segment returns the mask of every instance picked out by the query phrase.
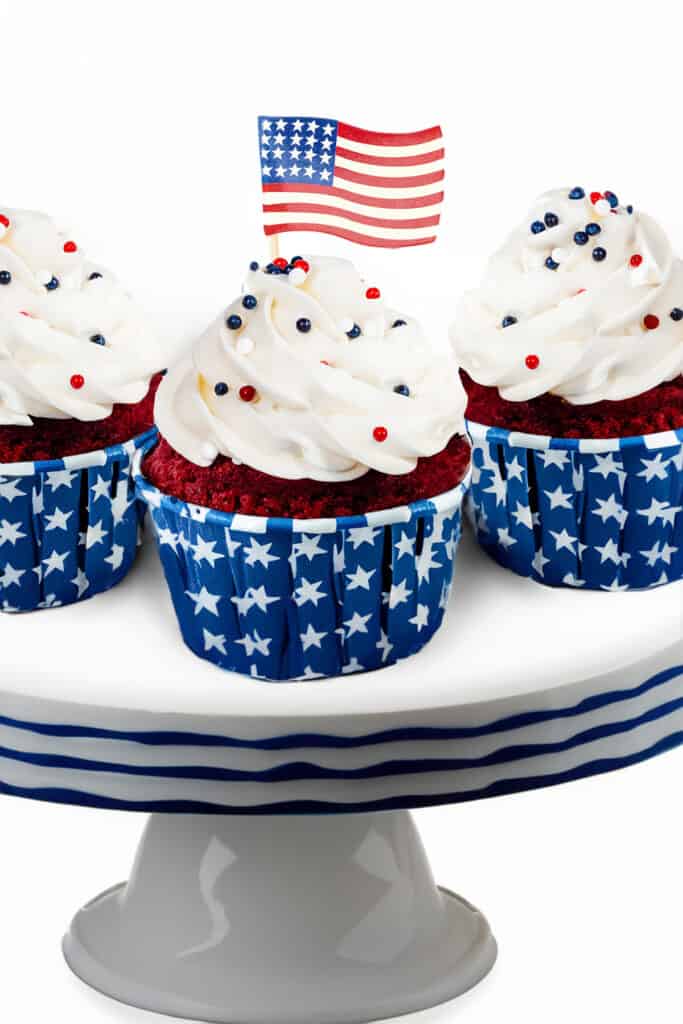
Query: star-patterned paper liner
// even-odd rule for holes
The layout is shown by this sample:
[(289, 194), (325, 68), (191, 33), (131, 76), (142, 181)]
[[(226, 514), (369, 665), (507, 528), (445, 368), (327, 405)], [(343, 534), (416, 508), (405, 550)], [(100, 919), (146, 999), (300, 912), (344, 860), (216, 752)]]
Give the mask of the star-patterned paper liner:
[(185, 644), (196, 654), (226, 669), (269, 681), (312, 680), (384, 667), (419, 651), (441, 626), (448, 603), (453, 579), (455, 552), (461, 531), (461, 507), (469, 485), (469, 476), (449, 492), (428, 500), (365, 515), (309, 520), (248, 516), (191, 505), (159, 491), (140, 472), (144, 451), (136, 456), (135, 474), (138, 496), (149, 508), (168, 585)]
[(480, 545), (504, 567), (548, 585), (611, 591), (654, 588), (683, 578), (683, 429), (647, 435), (607, 439), (569, 439), (526, 434), (469, 422), (468, 429), (473, 445), (472, 487), (469, 508)]
[(108, 590), (122, 580), (132, 566), (139, 543), (144, 511), (135, 500), (131, 461), (136, 451), (157, 437), (154, 428), (130, 441), (87, 453), (53, 460), (0, 464), (0, 610), (8, 613), (32, 611), (70, 604)]

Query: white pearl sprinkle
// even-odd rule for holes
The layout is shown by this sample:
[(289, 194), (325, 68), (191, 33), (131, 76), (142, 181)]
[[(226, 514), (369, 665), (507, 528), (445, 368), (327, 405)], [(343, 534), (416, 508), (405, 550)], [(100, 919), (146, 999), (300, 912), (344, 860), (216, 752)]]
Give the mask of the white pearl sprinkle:
[(552, 258), (555, 262), (561, 263), (567, 259), (568, 253), (566, 249), (561, 247), (556, 247), (558, 248), (553, 249), (551, 254)]
[(242, 355), (248, 355), (254, 348), (254, 343), (251, 338), (243, 334), (237, 341), (235, 345), (235, 350)]
[(354, 326), (354, 322), (352, 318), (343, 318), (339, 323), (339, 330), (345, 334), (352, 330)]
[(306, 273), (301, 267), (297, 267), (292, 270), (288, 276), (289, 282), (295, 286), (301, 285), (306, 279)]
[(594, 205), (597, 212), (601, 214), (605, 215), (611, 212), (611, 205), (607, 199), (599, 199)]
[(211, 463), (215, 460), (218, 454), (218, 450), (212, 442), (204, 442), (201, 446), (201, 452), (202, 458)]

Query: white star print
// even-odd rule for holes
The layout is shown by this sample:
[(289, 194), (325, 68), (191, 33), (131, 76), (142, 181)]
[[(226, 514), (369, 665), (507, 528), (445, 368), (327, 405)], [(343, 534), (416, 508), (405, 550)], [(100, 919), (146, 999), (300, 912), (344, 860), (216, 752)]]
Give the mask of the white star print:
[(293, 552), (296, 557), (301, 556), (306, 556), (310, 562), (316, 555), (325, 555), (325, 550), (320, 545), (320, 537), (317, 535), (307, 535), (303, 534), (299, 542), (293, 544)]
[(583, 465), (579, 464), (578, 467), (573, 469), (572, 474), (572, 482), (575, 491), (583, 491), (585, 482)]
[(280, 146), (276, 146), (273, 150), (273, 157), (278, 160), (280, 160), (284, 153), (284, 150)]
[(158, 543), (161, 545), (166, 545), (171, 546), (175, 554), (177, 553), (178, 539), (178, 535), (174, 533), (169, 529), (165, 528), (158, 528), (157, 533)]
[(253, 634), (246, 633), (244, 637), (235, 642), (239, 645), (244, 646), (247, 657), (251, 657), (255, 651), (264, 656), (269, 656), (269, 648), (272, 638), (261, 637), (256, 629)]
[(226, 543), (228, 554), (231, 558), (234, 556), (237, 549), (241, 546), (241, 542), (233, 540), (230, 533), (230, 529), (225, 530)]
[(250, 593), (253, 605), (259, 608), (260, 611), (267, 612), (269, 604), (274, 603), (280, 600), (280, 597), (271, 596), (267, 594), (265, 587), (262, 585), (257, 588), (251, 588)]
[(373, 545), (376, 537), (381, 533), (381, 530), (367, 526), (365, 527), (351, 528), (348, 532), (348, 540), (353, 546), (356, 551), (362, 544), (366, 543)]
[(114, 526), (118, 525), (123, 519), (129, 508), (133, 505), (134, 501), (128, 497), (128, 491), (127, 486), (123, 485), (118, 487), (117, 492), (111, 504), (112, 517)]
[(610, 585), (602, 585), (600, 589), (607, 591), (615, 591), (615, 592), (628, 590), (629, 588), (627, 584), (621, 585), (618, 583), (618, 579), (616, 576), (614, 580)]
[(572, 509), (571, 494), (563, 492), (561, 486), (559, 486), (553, 491), (543, 491), (549, 500), (551, 511), (557, 508)]
[(443, 583), (441, 594), (439, 601), (439, 605), (440, 609), (445, 611), (449, 605), (452, 589), (452, 584)]
[(429, 611), (429, 607), (424, 604), (418, 603), (416, 615), (409, 620), (410, 623), (415, 625), (419, 633), (428, 625)]
[(366, 623), (372, 618), (372, 614), (370, 613), (364, 616), (360, 615), (358, 612), (354, 612), (353, 616), (343, 624), (347, 627), (346, 637), (349, 638), (356, 633), (361, 633), (366, 634), (368, 631)]
[(91, 486), (92, 498), (93, 502), (98, 500), (103, 497), (108, 498), (110, 494), (111, 482), (105, 479), (102, 475), (98, 474), (98, 477), (95, 483)]
[(381, 657), (382, 663), (385, 663), (394, 647), (394, 645), (389, 641), (386, 633), (381, 629), (381, 639), (376, 643), (376, 647), (381, 653)]
[(531, 530), (533, 529), (533, 525), (531, 509), (527, 506), (522, 505), (518, 500), (516, 504), (516, 509), (512, 514), (518, 525), (523, 526)]
[(637, 474), (640, 477), (644, 477), (647, 483), (654, 479), (666, 480), (668, 474), (667, 469), (670, 460), (663, 462), (663, 455), (660, 451), (654, 459), (649, 459), (641, 458), (640, 460), (645, 468)]
[(42, 491), (34, 490), (32, 492), (32, 507), (34, 515), (40, 515), (44, 509), (44, 499)]
[(285, 140), (285, 138), (281, 131), (273, 136), (273, 140), (277, 145), (281, 145)]
[(191, 545), (191, 549), (198, 564), (205, 560), (209, 563), (212, 568), (215, 566), (216, 561), (225, 557), (222, 553), (214, 551), (216, 542), (212, 541), (206, 541), (202, 536), (198, 536), (197, 541), (194, 545)]
[(251, 595), (249, 591), (243, 596), (237, 595), (231, 597), (231, 602), (236, 605), (239, 615), (244, 616), (251, 610), (253, 603)]
[(430, 575), (432, 570), (442, 568), (442, 564), (433, 558), (433, 547), (431, 539), (425, 541), (422, 552), (418, 558), (416, 567), (419, 582), (429, 581)]
[(544, 556), (542, 550), (540, 549), (536, 551), (532, 564), (533, 568), (539, 576), (544, 576), (544, 566), (551, 560)]
[(321, 171), (319, 176), (322, 181), (327, 181), (331, 177), (331, 173), (327, 170), (326, 169)]
[(320, 154), (319, 158), (322, 164), (326, 166), (331, 162), (331, 158), (330, 154), (325, 152)]
[(10, 563), (6, 563), (4, 569), (2, 576), (0, 576), (0, 586), (7, 588), (13, 585), (18, 585), (26, 570), (16, 569)]
[(318, 679), (324, 677), (323, 673), (314, 671), (310, 664), (304, 667), (304, 672), (301, 676), (297, 677), (300, 680), (305, 681)]
[(107, 531), (102, 528), (102, 521), (100, 520), (99, 522), (88, 526), (86, 537), (86, 549), (89, 550), (97, 544), (102, 543), (107, 535)]
[(377, 570), (366, 570), (359, 565), (355, 572), (347, 574), (347, 590), (351, 591), (360, 588), (370, 591), (370, 580)]
[(286, 129), (286, 121), (281, 118), (276, 121), (276, 129), (279, 131), (285, 131)]
[(46, 515), (45, 520), (45, 532), (57, 529), (67, 530), (68, 519), (73, 515), (73, 511), (65, 512), (59, 508), (55, 508), (55, 513)]
[(312, 646), (319, 648), (321, 647), (321, 642), (328, 634), (325, 632), (317, 632), (310, 622), (305, 633), (300, 633), (300, 640), (303, 646), (303, 651), (305, 652)]
[(639, 553), (647, 560), (648, 567), (654, 567), (656, 562), (660, 560), (669, 565), (671, 564), (671, 556), (677, 552), (679, 548), (671, 546), (667, 543), (663, 543), (660, 549), (659, 542), (656, 542), (650, 550), (644, 550)]
[(551, 534), (555, 542), (556, 550), (558, 552), (563, 549), (570, 551), (573, 555), (575, 552), (574, 545), (578, 539), (570, 535), (566, 529), (564, 529), (560, 532), (550, 531)]
[(295, 177), (299, 175), (301, 168), (297, 164), (293, 164), (289, 170), (289, 175)]
[(296, 604), (301, 607), (309, 601), (317, 607), (319, 601), (327, 597), (327, 593), (319, 590), (322, 585), (320, 581), (309, 581), (306, 577), (301, 577), (301, 582), (299, 586), (295, 588), (294, 595), (294, 599)]
[(507, 474), (509, 480), (514, 479), (521, 481), (523, 481), (523, 475), (525, 471), (525, 467), (521, 464), (516, 456), (507, 466)]
[(300, 120), (298, 119), (293, 122), (293, 127), (295, 132), (297, 133), (301, 131), (303, 127), (304, 123)]
[(314, 175), (314, 168), (311, 166), (307, 166), (304, 171), (304, 175), (309, 178), (312, 178)]
[(73, 481), (78, 474), (67, 470), (48, 472), (47, 477), (46, 484), (54, 491), (63, 486), (70, 487)]
[(284, 166), (280, 165), (276, 168), (276, 176), (280, 177), (281, 178), (285, 176), (285, 170)]
[(307, 129), (308, 133), (315, 135), (315, 134), (320, 126), (317, 121), (313, 120), (308, 122)]
[(683, 445), (676, 455), (672, 456), (671, 462), (679, 472), (683, 471)]
[(400, 539), (394, 546), (397, 552), (397, 560), (406, 555), (413, 558), (415, 545), (415, 538), (410, 538), (405, 531), (402, 531)]
[(7, 542), (14, 546), (18, 540), (26, 537), (25, 533), (21, 531), (21, 522), (12, 523), (4, 519), (0, 521), (0, 546)]
[(43, 609), (57, 607), (61, 607), (61, 602), (56, 599), (56, 595), (53, 593), (46, 595), (46, 599), (38, 604), (38, 608)]
[(358, 672), (364, 671), (364, 666), (359, 663), (357, 657), (353, 656), (349, 662), (342, 667), (342, 675)]
[(498, 543), (507, 550), (517, 542), (516, 538), (510, 536), (509, 530), (506, 528), (498, 528)]
[(660, 501), (653, 497), (649, 507), (638, 511), (638, 514), (647, 518), (648, 525), (653, 525), (658, 518), (661, 518), (663, 522), (673, 526), (676, 514), (682, 511), (682, 507), (672, 507), (668, 501)]
[(262, 122), (262, 127), (265, 133), (271, 131), (272, 125), (272, 121), (265, 118)]
[(563, 584), (574, 587), (582, 587), (586, 585), (586, 581), (578, 578), (575, 574), (571, 573), (567, 573), (563, 579)]
[(123, 546), (113, 543), (112, 552), (109, 556), (105, 557), (104, 561), (110, 563), (114, 572), (116, 571), (122, 566), (125, 550)]
[(42, 564), (46, 566), (44, 572), (44, 576), (48, 576), (52, 571), (65, 572), (65, 561), (68, 556), (68, 551), (61, 554), (55, 551), (50, 554), (48, 558), (42, 560)]
[(615, 460), (614, 455), (612, 452), (605, 455), (594, 454), (596, 464), (594, 468), (590, 470), (591, 474), (599, 474), (603, 479), (607, 479), (613, 472), (616, 476), (622, 485), (626, 475), (620, 463)]
[(343, 572), (345, 568), (345, 553), (343, 547), (343, 541), (338, 549), (335, 545), (333, 549), (333, 570), (335, 574), (339, 574)]
[(204, 610), (213, 615), (218, 616), (217, 604), (220, 599), (220, 595), (210, 593), (204, 585), (197, 594), (187, 590), (185, 592), (186, 596), (194, 603), (195, 607), (194, 611), (196, 617)]
[(1, 498), (11, 503), (15, 498), (24, 496), (24, 492), (19, 487), (15, 479), (5, 479), (0, 476), (0, 498)]
[(333, 135), (334, 131), (333, 125), (326, 123), (323, 127), (323, 135), (328, 136)]
[(618, 566), (623, 564), (623, 559), (616, 544), (612, 539), (608, 539), (603, 546), (594, 545), (594, 549), (601, 555), (600, 564), (604, 564), (607, 560)]
[(321, 148), (324, 150), (330, 150), (332, 147), (332, 141), (328, 138), (321, 140)]
[(71, 583), (77, 587), (78, 597), (80, 599), (90, 585), (89, 580), (84, 571), (79, 568), (77, 571), (76, 577), (71, 580)]
[(261, 544), (253, 537), (251, 537), (249, 547), (244, 548), (245, 561), (247, 566), (253, 566), (259, 562), (266, 570), (271, 562), (279, 561), (279, 556), (274, 556), (269, 553), (273, 543)]
[(550, 449), (539, 453), (539, 455), (544, 464), (544, 468), (556, 467), (563, 469), (569, 460), (569, 456), (566, 451), (557, 449)]
[(592, 510), (593, 514), (597, 516), (605, 523), (613, 517), (622, 527), (628, 517), (628, 512), (624, 509), (623, 505), (616, 500), (616, 494), (612, 494), (608, 499), (604, 499), (596, 498), (596, 508)]
[(506, 492), (507, 486), (506, 482), (502, 477), (497, 467), (492, 470), (492, 477), (491, 486), (485, 489), (484, 493), (491, 493), (495, 495), (496, 499), (496, 506), (504, 504), (506, 499)]
[(405, 580), (397, 584), (393, 584), (389, 593), (389, 608), (393, 609), (400, 604), (406, 603), (413, 591), (408, 588)]
[(222, 634), (214, 634), (205, 628), (203, 628), (204, 651), (208, 652), (212, 650), (218, 650), (221, 654), (226, 655), (226, 636)]

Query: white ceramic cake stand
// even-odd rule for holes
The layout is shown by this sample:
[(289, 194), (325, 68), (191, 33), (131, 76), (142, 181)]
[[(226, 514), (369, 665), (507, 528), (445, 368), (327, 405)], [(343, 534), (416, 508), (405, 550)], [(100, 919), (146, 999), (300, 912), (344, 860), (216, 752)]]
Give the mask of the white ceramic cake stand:
[(21, 617), (0, 616), (0, 792), (39, 799), (152, 813), (129, 882), (100, 895), (78, 913), (63, 944), (68, 963), (84, 982), (125, 1002), (174, 1015), (221, 1022), (362, 1022), (426, 1007), (463, 992), (488, 973), (496, 956), (495, 942), (485, 918), (462, 898), (436, 888), (407, 808), (475, 799), (558, 783), (635, 763), (683, 742), (682, 588), (679, 584), (642, 594), (551, 591), (498, 568), (466, 541), (458, 557), (458, 579), (447, 626), (419, 656), (383, 671), (303, 684), (273, 685), (225, 674), (183, 649), (152, 549), (120, 588), (83, 605)]

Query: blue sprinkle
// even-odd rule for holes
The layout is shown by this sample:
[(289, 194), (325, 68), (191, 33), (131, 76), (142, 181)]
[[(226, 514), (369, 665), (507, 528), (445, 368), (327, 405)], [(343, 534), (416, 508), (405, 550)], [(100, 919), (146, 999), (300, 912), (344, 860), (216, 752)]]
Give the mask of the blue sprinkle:
[(252, 261), (249, 265), (249, 269), (252, 271), (257, 271), (259, 268), (259, 263), (256, 261)]
[(224, 396), (229, 392), (229, 388), (226, 382), (217, 382), (214, 388), (215, 394), (220, 397)]
[(627, 204), (626, 210), (629, 215), (632, 215), (633, 213), (633, 207), (630, 203), (628, 206)]
[(545, 266), (549, 269), (553, 270), (557, 270), (559, 266), (559, 263), (555, 261), (549, 256), (545, 262)]
[(581, 199), (585, 197), (585, 192), (583, 188), (579, 187), (574, 187), (569, 194), (569, 198), (573, 200), (577, 200)]
[(351, 339), (355, 339), (361, 335), (361, 329), (358, 324), (354, 324), (352, 328), (347, 332), (347, 336)]
[(91, 342), (100, 346), (106, 346), (106, 339), (102, 334), (96, 333), (89, 337)]
[(406, 384), (400, 384), (394, 387), (394, 393), (407, 397), (410, 395), (410, 390)]
[(45, 286), (48, 291), (54, 290), (58, 288), (60, 283), (58, 279), (54, 275), (49, 282)]
[(250, 294), (248, 294), (243, 297), (242, 304), (244, 308), (249, 309), (254, 309), (257, 305), (257, 301), (256, 297)]
[(546, 212), (544, 216), (544, 220), (545, 224), (548, 228), (553, 228), (559, 224), (559, 219), (556, 214), (550, 212)]
[(301, 318), (296, 321), (297, 330), (303, 333), (308, 333), (311, 329), (311, 321), (307, 318)]
[(612, 209), (616, 208), (619, 204), (618, 198), (616, 194), (610, 191), (606, 191), (604, 194), (608, 201)]
[(585, 230), (589, 236), (593, 236), (598, 235), (601, 231), (601, 227), (596, 223), (592, 222), (587, 224)]
[(291, 260), (289, 261), (290, 265), (290, 266), (294, 264), (296, 262), (303, 259), (303, 257), (298, 255), (297, 256), (293, 256)]
[(583, 246), (588, 243), (589, 238), (588, 234), (584, 231), (577, 231), (573, 236), (575, 244)]
[(398, 319), (393, 322), (392, 327), (393, 328), (395, 328), (407, 325), (406, 321), (402, 319)]
[(94, 272), (89, 275), (89, 276), (88, 280), (92, 281), (93, 280), (99, 279), (103, 277), (102, 273), (98, 272)]
[(593, 259), (599, 262), (603, 261), (606, 257), (607, 253), (605, 249), (601, 247), (596, 247), (592, 253)]
[(683, 319), (683, 309), (678, 307), (674, 307), (670, 312), (670, 316), (673, 321), (678, 322)]
[(508, 315), (503, 318), (500, 325), (504, 328), (511, 326), (517, 323), (517, 318), (511, 315)]
[(10, 285), (12, 278), (11, 272), (4, 270), (0, 272), (0, 285)]
[(238, 330), (242, 325), (242, 320), (240, 316), (236, 314), (232, 314), (227, 318), (226, 323), (227, 327), (231, 330)]
[(530, 229), (533, 234), (538, 234), (545, 231), (545, 224), (542, 222), (537, 220), (532, 223)]

